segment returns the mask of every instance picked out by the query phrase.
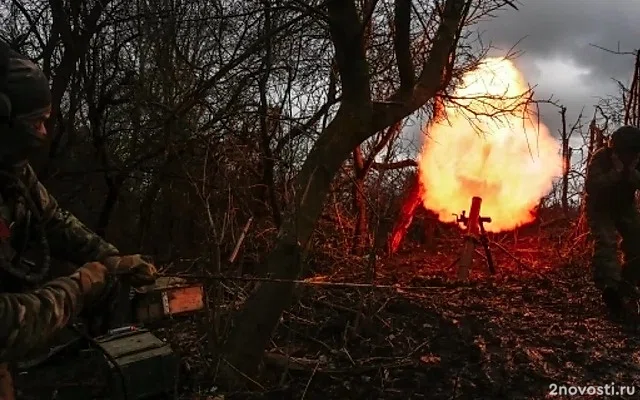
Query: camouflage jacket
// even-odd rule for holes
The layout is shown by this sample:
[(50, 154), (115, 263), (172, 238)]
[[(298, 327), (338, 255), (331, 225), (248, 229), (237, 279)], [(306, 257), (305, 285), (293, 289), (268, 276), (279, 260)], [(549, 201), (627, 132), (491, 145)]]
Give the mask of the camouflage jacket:
[(594, 153), (587, 167), (585, 183), (586, 201), (587, 211), (595, 209), (602, 211), (609, 210), (633, 205), (635, 200), (635, 193), (640, 187), (640, 171), (636, 169), (619, 173), (613, 168), (611, 148), (602, 148)]
[[(5, 260), (21, 253), (19, 247), (26, 247), (25, 240), (32, 247), (38, 247), (38, 242), (32, 243), (33, 207), (37, 209), (40, 232), (44, 233), (52, 257), (73, 263), (79, 266), (91, 261), (100, 261), (110, 255), (118, 254), (118, 250), (91, 231), (70, 213), (60, 208), (55, 200), (38, 180), (32, 168), (27, 165), (12, 176), (19, 176), (19, 181), (13, 178), (14, 186), (20, 186), (23, 190), (7, 190), (11, 186), (4, 171), (0, 183), (0, 256)], [(72, 275), (53, 280), (37, 289), (22, 293), (15, 293), (15, 288), (5, 286), (0, 297), (0, 362), (12, 361), (47, 341), (51, 335), (64, 326), (82, 310), (82, 300), (78, 277)]]
[(70, 322), (82, 310), (83, 302), (79, 273), (77, 272), (70, 276), (58, 278), (49, 282), (39, 289), (23, 293), (0, 293), (0, 363), (11, 363), (19, 361), (31, 352), (42, 348), (50, 339)]
[[(30, 165), (26, 165), (19, 176), (26, 186), (32, 198), (42, 213), (45, 231), (49, 244), (52, 257), (71, 262), (79, 266), (92, 261), (100, 261), (108, 256), (118, 254), (118, 250), (89, 229), (69, 212), (59, 207), (57, 202), (39, 181)], [(8, 207), (0, 206), (0, 211), (9, 215), (3, 215), (6, 221), (18, 226), (24, 222), (26, 210), (21, 199), (10, 199)]]

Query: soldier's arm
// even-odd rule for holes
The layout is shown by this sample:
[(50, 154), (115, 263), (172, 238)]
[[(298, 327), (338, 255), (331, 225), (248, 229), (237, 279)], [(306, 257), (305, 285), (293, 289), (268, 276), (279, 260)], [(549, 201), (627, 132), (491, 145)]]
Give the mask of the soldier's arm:
[(57, 332), (67, 325), (69, 321), (79, 313), (83, 306), (83, 294), (80, 273), (76, 272), (72, 276), (55, 279), (40, 289), (29, 293), (6, 293), (0, 294), (0, 362), (15, 362), (32, 351), (41, 347)]
[(589, 193), (599, 192), (607, 189), (622, 179), (622, 173), (612, 168), (607, 168), (605, 157), (608, 155), (603, 151), (602, 151), (595, 154), (588, 166), (587, 171), (587, 175), (585, 181), (585, 188), (588, 194)]
[(636, 189), (640, 189), (640, 171), (634, 168), (635, 169), (630, 170), (628, 177), (628, 179), (631, 185)]
[(118, 249), (85, 226), (82, 222), (69, 212), (60, 208), (56, 200), (38, 180), (33, 170), (28, 166), (25, 172), (25, 179), (34, 200), (42, 210), (45, 223), (45, 229), (52, 257), (72, 262), (78, 265), (93, 261), (101, 261), (110, 256), (119, 254)]

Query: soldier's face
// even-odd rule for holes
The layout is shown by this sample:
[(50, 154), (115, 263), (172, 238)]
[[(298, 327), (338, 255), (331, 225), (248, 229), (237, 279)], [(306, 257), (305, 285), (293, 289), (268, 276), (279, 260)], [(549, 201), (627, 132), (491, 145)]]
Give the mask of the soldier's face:
[(38, 149), (42, 149), (46, 143), (46, 131), (45, 124), (51, 113), (50, 106), (27, 114), (17, 115), (10, 129), (9, 134), (5, 135), (4, 141), (0, 142), (0, 164), (3, 166), (11, 166), (21, 164), (34, 154)]
[(27, 125), (37, 135), (41, 137), (46, 137), (47, 133), (45, 125), (50, 116), (51, 112), (51, 108), (50, 106), (45, 109), (32, 114), (17, 116), (17, 118)]

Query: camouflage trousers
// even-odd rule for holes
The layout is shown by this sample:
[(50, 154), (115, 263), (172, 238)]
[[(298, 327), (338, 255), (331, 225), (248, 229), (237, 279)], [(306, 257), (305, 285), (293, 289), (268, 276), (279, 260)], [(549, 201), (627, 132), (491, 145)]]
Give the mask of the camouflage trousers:
[[(594, 246), (591, 265), (594, 282), (597, 288), (617, 287), (623, 279), (637, 286), (640, 282), (640, 213), (633, 207), (626, 207), (611, 213), (593, 212), (587, 211), (591, 239)], [(622, 237), (621, 248), (623, 255), (623, 268), (618, 262), (618, 234)]]

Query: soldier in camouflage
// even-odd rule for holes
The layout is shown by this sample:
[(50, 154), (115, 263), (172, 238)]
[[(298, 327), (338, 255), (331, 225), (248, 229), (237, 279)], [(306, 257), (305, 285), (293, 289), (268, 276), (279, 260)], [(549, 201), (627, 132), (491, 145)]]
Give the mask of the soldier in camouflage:
[[(158, 272), (151, 263), (139, 255), (121, 255), (116, 248), (91, 231), (70, 213), (60, 208), (55, 200), (38, 180), (27, 159), (31, 152), (44, 143), (46, 136), (44, 125), (51, 111), (51, 96), (48, 80), (36, 65), (0, 41), (0, 399), (14, 399), (13, 388), (8, 366), (44, 345), (84, 310), (98, 308), (110, 299), (119, 276), (125, 276), (134, 288), (154, 283)], [(44, 282), (47, 276), (56, 275), (55, 271), (49, 271), (50, 256), (81, 266), (70, 275)]]
[[(622, 316), (625, 312), (625, 301), (638, 296), (637, 286), (640, 281), (640, 215), (636, 207), (635, 194), (640, 187), (640, 174), (638, 162), (640, 158), (640, 129), (632, 126), (623, 126), (612, 133), (608, 146), (595, 152), (588, 166), (585, 184), (586, 197), (585, 202), (586, 215), (593, 244), (592, 271), (596, 287), (602, 291), (604, 301), (610, 312), (616, 316)], [(618, 234), (622, 237), (621, 247), (624, 257), (624, 267), (618, 263)]]

